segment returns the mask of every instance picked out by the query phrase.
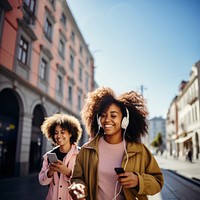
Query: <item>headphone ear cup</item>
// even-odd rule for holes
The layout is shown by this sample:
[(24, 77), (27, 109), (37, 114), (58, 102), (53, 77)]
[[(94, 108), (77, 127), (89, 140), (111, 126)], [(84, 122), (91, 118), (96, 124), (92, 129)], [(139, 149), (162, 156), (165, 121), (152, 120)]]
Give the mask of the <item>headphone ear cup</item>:
[(123, 117), (121, 124), (121, 128), (126, 129), (128, 125), (128, 121), (127, 117)]
[(129, 121), (129, 112), (127, 108), (126, 109), (125, 107), (127, 116), (125, 117), (123, 117), (121, 124), (121, 128), (126, 129), (128, 127)]
[(101, 122), (100, 121), (101, 117), (98, 117), (97, 120), (98, 126), (102, 127)]

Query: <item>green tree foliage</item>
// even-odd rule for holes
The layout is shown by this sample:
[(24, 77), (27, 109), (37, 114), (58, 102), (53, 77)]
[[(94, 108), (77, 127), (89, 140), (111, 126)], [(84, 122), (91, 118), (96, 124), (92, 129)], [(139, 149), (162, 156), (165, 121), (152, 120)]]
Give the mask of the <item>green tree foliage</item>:
[(151, 144), (153, 147), (160, 147), (161, 146), (163, 142), (162, 138), (162, 134), (160, 133), (158, 133), (156, 137), (154, 139)]

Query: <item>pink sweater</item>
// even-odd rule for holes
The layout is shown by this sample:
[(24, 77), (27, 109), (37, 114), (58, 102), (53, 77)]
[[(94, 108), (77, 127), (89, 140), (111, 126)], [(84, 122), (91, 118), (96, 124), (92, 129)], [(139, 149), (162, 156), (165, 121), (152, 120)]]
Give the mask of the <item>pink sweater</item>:
[[(98, 176), (98, 199), (100, 200), (102, 199), (111, 200), (114, 198), (115, 194), (115, 186), (117, 181), (117, 177), (115, 172), (114, 169), (116, 167), (121, 167), (122, 160), (124, 153), (124, 147), (123, 142), (122, 142), (118, 144), (110, 144), (105, 141), (103, 137), (101, 137), (99, 141), (99, 157)], [(121, 200), (126, 198), (123, 198), (123, 195), (119, 195), (121, 196), (118, 196), (117, 200)], [(118, 187), (116, 193), (120, 192), (119, 191), (120, 186), (118, 183)]]

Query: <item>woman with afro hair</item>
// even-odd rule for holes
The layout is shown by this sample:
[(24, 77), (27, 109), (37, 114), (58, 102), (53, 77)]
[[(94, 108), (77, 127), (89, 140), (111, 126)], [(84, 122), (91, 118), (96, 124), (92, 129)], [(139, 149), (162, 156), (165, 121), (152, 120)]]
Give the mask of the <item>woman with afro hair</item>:
[[(72, 199), (68, 191), (68, 188), (70, 184), (70, 180), (71, 176), (73, 170), (76, 157), (79, 151), (77, 144), (82, 134), (82, 129), (78, 119), (70, 115), (62, 113), (58, 113), (46, 118), (41, 126), (41, 130), (43, 133), (56, 147), (46, 153), (43, 157), (43, 164), (41, 170), (39, 174), (39, 181), (41, 185), (47, 185), (49, 186), (47, 195), (46, 200), (53, 200), (58, 199), (67, 200)], [(58, 160), (55, 162), (51, 162), (48, 159), (48, 153), (55, 153)]]
[[(72, 183), (68, 190), (74, 200), (78, 199), (97, 200), (125, 200), (136, 199), (143, 200), (148, 199), (147, 195), (153, 195), (161, 191), (164, 181), (162, 172), (154, 157), (145, 145), (141, 143), (141, 137), (146, 135), (148, 132), (148, 127), (147, 120), (148, 112), (144, 100), (142, 96), (133, 91), (121, 95), (117, 97), (112, 89), (104, 87), (98, 88), (95, 91), (88, 93), (83, 109), (81, 113), (83, 122), (87, 131), (90, 136), (90, 141), (83, 145), (77, 157), (71, 181)], [(115, 170), (116, 167), (121, 167), (120, 171)]]

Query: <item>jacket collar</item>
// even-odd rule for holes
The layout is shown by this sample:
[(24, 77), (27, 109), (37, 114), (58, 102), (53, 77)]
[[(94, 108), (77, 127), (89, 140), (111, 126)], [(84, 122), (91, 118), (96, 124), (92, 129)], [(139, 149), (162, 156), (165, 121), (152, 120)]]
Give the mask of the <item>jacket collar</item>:
[(138, 153), (142, 152), (142, 144), (141, 143), (137, 143), (133, 142), (135, 143), (128, 142), (126, 148), (127, 146), (127, 152), (129, 156), (129, 157), (135, 155), (137, 153)]
[(93, 149), (97, 151), (98, 149), (98, 143), (101, 136), (100, 135), (96, 135), (95, 137), (88, 142), (83, 145), (83, 147), (89, 149)]

